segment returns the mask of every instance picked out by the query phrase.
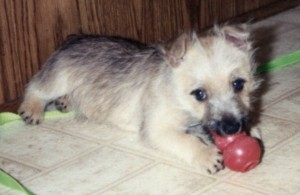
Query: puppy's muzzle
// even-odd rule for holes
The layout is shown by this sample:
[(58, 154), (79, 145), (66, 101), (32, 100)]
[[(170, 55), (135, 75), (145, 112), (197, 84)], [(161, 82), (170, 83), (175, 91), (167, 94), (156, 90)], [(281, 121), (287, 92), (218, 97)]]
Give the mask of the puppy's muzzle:
[(240, 118), (242, 119), (237, 119), (233, 117), (224, 117), (223, 119), (219, 121), (215, 121), (214, 127), (213, 129), (218, 133), (216, 134), (223, 135), (229, 135), (238, 133), (244, 130), (245, 130), (246, 123), (248, 122), (248, 118), (246, 117)]

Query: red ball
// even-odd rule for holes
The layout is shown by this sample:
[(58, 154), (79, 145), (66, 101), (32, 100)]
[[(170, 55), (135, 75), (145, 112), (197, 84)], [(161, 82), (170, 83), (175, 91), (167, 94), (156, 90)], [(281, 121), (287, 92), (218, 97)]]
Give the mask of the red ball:
[(215, 142), (217, 146), (223, 153), (224, 161), (224, 165), (230, 169), (235, 171), (242, 172), (246, 172), (252, 169), (258, 164), (259, 164), (261, 157), (261, 149), (260, 145), (256, 139), (247, 135), (243, 133), (233, 135), (225, 136), (219, 136), (215, 134), (214, 133), (215, 138)]

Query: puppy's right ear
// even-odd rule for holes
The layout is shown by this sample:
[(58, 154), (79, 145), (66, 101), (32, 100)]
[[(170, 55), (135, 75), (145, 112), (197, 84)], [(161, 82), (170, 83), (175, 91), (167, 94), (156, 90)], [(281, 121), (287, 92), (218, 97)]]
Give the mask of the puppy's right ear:
[(183, 34), (179, 36), (176, 40), (166, 47), (166, 53), (167, 59), (169, 63), (172, 67), (178, 67), (180, 64), (192, 43), (193, 41), (193, 35), (188, 33), (183, 33)]
[(217, 25), (216, 27), (215, 25), (215, 32), (221, 36), (225, 38), (225, 40), (226, 40), (231, 43), (235, 46), (243, 51), (249, 51), (252, 49), (252, 45), (250, 39), (249, 41), (250, 33), (250, 32), (247, 24), (239, 24), (235, 25), (226, 25), (218, 29)]

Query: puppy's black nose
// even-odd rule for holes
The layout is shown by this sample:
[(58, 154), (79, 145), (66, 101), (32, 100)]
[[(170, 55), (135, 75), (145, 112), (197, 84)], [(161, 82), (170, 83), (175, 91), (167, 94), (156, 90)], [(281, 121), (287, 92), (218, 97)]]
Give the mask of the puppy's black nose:
[(242, 125), (240, 120), (236, 120), (235, 118), (224, 118), (224, 119), (218, 122), (217, 133), (221, 134), (222, 135), (227, 135), (234, 134), (240, 132), (241, 128)]

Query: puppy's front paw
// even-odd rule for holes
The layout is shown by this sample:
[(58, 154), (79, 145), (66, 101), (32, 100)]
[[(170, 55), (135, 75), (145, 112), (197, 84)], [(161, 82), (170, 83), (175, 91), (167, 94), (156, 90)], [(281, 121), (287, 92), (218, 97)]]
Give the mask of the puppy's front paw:
[(40, 124), (43, 119), (43, 109), (42, 109), (38, 107), (32, 107), (28, 105), (24, 105), (23, 103), (18, 111), (18, 113), (24, 121), (28, 124), (36, 125)]
[(215, 174), (221, 170), (222, 170), (226, 167), (224, 167), (223, 156), (221, 152), (215, 147), (211, 147), (213, 148), (208, 149), (208, 152), (206, 160), (207, 164), (207, 172), (210, 174)]
[(205, 168), (209, 174), (215, 174), (224, 169), (223, 156), (221, 152), (214, 146), (210, 146), (206, 148), (205, 148), (202, 153), (198, 155), (196, 162), (201, 165), (200, 166)]

